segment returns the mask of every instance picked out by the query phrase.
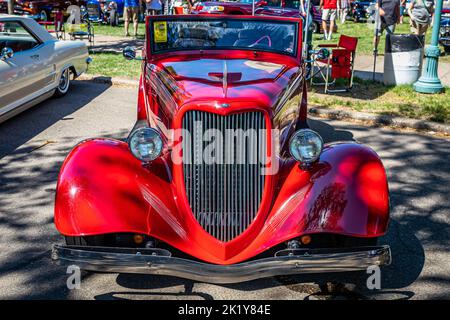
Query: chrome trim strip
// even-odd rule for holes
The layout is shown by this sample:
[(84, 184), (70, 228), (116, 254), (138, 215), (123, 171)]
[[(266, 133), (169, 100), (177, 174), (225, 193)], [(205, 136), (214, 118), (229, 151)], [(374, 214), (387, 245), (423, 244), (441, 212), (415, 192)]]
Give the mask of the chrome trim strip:
[(386, 245), (382, 246), (338, 249), (297, 249), (292, 252), (283, 249), (278, 256), (249, 261), (231, 265), (219, 265), (211, 264), (173, 257), (166, 250), (158, 249), (151, 249), (153, 253), (147, 252), (143, 249), (85, 247), (54, 245), (52, 252), (52, 260), (59, 265), (75, 265), (85, 270), (105, 272), (147, 274), (173, 276), (210, 283), (234, 283), (248, 281), (272, 276), (283, 275), (318, 273), (344, 272), (365, 270), (370, 266), (376, 265), (381, 266), (388, 265), (392, 262), (390, 247)]
[(53, 83), (44, 87), (41, 89), (21, 98), (16, 100), (10, 104), (2, 107), (0, 110), (0, 116), (2, 116), (25, 104), (26, 104), (53, 90), (57, 87), (57, 84)]

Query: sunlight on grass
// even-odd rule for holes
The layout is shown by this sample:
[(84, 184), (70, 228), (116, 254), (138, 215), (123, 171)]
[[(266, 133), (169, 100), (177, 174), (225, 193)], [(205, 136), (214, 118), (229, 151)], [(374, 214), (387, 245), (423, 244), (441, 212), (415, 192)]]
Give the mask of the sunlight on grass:
[[(119, 26), (113, 27), (110, 26), (106, 24), (94, 24), (94, 29), (95, 35), (106, 35), (111, 36), (124, 37), (125, 36), (125, 32), (123, 22), (121, 22)], [(144, 38), (145, 34), (145, 24), (143, 23), (139, 23), (138, 28), (138, 37), (140, 38)], [(130, 35), (131, 34), (133, 33), (133, 28), (132, 23), (129, 28)]]
[(440, 122), (450, 123), (450, 89), (446, 87), (446, 92), (441, 94), (422, 94), (414, 91), (410, 85), (386, 86), (380, 83), (355, 79), (355, 85), (351, 92), (324, 95), (323, 88), (317, 87), (313, 87), (309, 98), (310, 104), (339, 109), (349, 109), (359, 111), (402, 116), (413, 118), (422, 119)]
[(141, 72), (141, 62), (136, 60), (128, 61), (123, 58), (122, 54), (108, 53), (90, 53), (93, 60), (89, 67), (88, 73), (90, 74), (101, 75), (111, 77), (119, 77), (132, 78), (137, 79)]

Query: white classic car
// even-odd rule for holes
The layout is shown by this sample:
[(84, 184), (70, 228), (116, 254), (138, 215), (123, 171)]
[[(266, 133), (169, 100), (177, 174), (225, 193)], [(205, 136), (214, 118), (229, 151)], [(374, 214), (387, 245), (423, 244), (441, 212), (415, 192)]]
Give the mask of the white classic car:
[(0, 14), (0, 123), (32, 106), (52, 96), (63, 96), (69, 89), (71, 77), (75, 78), (85, 72), (90, 61), (86, 45), (81, 41), (59, 41), (34, 20), (25, 17)]

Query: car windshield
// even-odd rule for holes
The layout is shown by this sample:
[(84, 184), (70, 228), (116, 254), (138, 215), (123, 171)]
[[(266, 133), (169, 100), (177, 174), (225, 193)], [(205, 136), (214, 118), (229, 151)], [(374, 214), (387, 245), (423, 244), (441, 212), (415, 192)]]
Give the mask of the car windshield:
[(152, 51), (156, 53), (179, 50), (202, 49), (243, 49), (274, 52), (291, 55), (296, 55), (297, 22), (287, 21), (253, 20), (223, 18), (211, 19), (201, 18), (189, 18), (191, 19), (163, 20), (160, 19), (152, 21), (150, 25), (151, 30)]

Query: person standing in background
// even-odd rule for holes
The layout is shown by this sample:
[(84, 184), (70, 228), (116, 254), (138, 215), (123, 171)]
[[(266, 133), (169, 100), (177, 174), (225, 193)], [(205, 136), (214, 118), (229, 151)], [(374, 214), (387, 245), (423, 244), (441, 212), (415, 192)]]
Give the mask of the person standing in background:
[(340, 0), (340, 10), (339, 14), (341, 22), (341, 24), (344, 24), (346, 20), (346, 17), (349, 11), (349, 5), (350, 7), (349, 0)]
[(388, 34), (393, 34), (395, 31), (396, 24), (399, 23), (400, 17), (400, 0), (377, 0), (377, 9), (379, 13), (380, 19), (380, 27), (375, 31), (374, 44), (374, 48), (378, 48), (379, 41), (382, 34), (385, 29)]
[(146, 11), (147, 15), (155, 15), (159, 14), (162, 9), (162, 5), (161, 0), (145, 0), (146, 2)]
[(404, 12), (405, 14), (406, 6), (406, 0), (400, 0), (400, 18), (399, 23), (402, 24), (403, 24)]
[(165, 15), (169, 15), (170, 7), (169, 9), (170, 4), (170, 0), (163, 0), (163, 13), (161, 14)]
[[(332, 38), (332, 34), (336, 17), (338, 4), (337, 6), (337, 0), (321, 0), (320, 3), (319, 7), (323, 10), (322, 13), (322, 24), (324, 35), (324, 39), (327, 40), (331, 40)], [(329, 20), (329, 29), (327, 32), (327, 22)]]
[(187, 10), (189, 14), (191, 12), (194, 5), (194, 0), (187, 0), (186, 3), (187, 1), (188, 10)]
[(138, 29), (138, 20), (139, 12), (141, 5), (141, 0), (125, 0), (124, 5), (124, 18), (125, 36), (128, 37), (130, 36), (129, 31), (129, 24), (131, 20), (133, 21), (134, 33), (134, 37), (137, 37)]
[(426, 32), (432, 21), (432, 16), (434, 12), (434, 0), (411, 0), (410, 6), (408, 9), (408, 13), (410, 17), (410, 22), (411, 32), (417, 35), (424, 35)]

